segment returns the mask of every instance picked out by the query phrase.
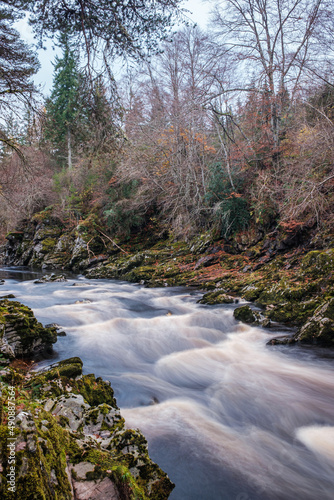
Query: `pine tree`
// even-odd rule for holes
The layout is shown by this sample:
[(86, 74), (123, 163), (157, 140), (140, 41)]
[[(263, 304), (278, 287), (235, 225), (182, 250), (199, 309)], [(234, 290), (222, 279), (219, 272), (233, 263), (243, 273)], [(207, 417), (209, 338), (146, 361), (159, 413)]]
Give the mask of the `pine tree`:
[(13, 7), (9, 1), (2, 1), (0, 4), (0, 111), (1, 115), (0, 134), (0, 148), (7, 148), (11, 151), (15, 150), (21, 155), (17, 142), (17, 137), (13, 136), (11, 132), (13, 121), (17, 120), (23, 102), (32, 105), (32, 94), (35, 89), (31, 77), (37, 72), (39, 65), (37, 58), (29, 46), (22, 41), (19, 34), (13, 27), (14, 23), (23, 16)]
[[(83, 149), (89, 150), (89, 154), (102, 154), (110, 152), (118, 148), (120, 142), (122, 142), (123, 134), (120, 125), (123, 109), (120, 102), (115, 82), (113, 79), (108, 86), (103, 77), (100, 75), (94, 80), (92, 87), (88, 79), (85, 80), (84, 104), (87, 123), (82, 129), (82, 142), (84, 145)], [(81, 126), (85, 123), (82, 121)]]
[(67, 35), (63, 34), (60, 38), (63, 53), (61, 58), (57, 57), (55, 63), (53, 87), (51, 95), (46, 104), (46, 138), (51, 140), (60, 151), (67, 150), (67, 165), (70, 170), (72, 167), (72, 161), (73, 151), (80, 127), (79, 123), (82, 118), (83, 109), (82, 100), (80, 93), (80, 81), (82, 77), (79, 70), (79, 59), (75, 52), (71, 47)]

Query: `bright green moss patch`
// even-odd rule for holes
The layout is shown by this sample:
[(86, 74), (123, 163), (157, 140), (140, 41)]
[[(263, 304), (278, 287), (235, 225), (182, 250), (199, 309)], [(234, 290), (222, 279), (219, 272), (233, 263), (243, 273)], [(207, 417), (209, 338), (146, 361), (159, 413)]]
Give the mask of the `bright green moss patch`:
[(57, 341), (57, 333), (55, 328), (45, 328), (35, 318), (31, 309), (16, 301), (11, 301), (4, 299), (0, 301), (0, 348), (5, 355), (13, 357), (18, 356), (32, 357), (41, 350), (52, 351), (52, 345)]

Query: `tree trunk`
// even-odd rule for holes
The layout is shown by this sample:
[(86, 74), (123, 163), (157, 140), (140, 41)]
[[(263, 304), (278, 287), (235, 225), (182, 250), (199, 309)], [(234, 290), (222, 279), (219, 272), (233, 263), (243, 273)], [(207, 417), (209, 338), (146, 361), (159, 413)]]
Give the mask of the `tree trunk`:
[(68, 168), (69, 170), (72, 169), (72, 158), (71, 141), (71, 133), (69, 128), (68, 127), (67, 134), (67, 138), (68, 156)]

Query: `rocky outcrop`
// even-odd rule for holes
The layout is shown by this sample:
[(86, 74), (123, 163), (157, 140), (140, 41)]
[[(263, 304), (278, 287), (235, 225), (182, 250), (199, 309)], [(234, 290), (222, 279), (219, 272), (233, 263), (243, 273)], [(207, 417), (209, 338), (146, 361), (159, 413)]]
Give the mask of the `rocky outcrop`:
[(19, 230), (10, 232), (6, 237), (7, 241), (3, 258), (4, 264), (11, 265), (22, 265), (53, 269), (71, 269), (75, 271), (79, 271), (107, 259), (105, 253), (112, 252), (114, 245), (108, 240), (102, 239), (100, 233), (84, 223), (79, 224), (74, 228), (65, 227), (63, 222), (52, 214), (52, 206), (34, 215), (31, 221), (23, 221)]
[[(67, 229), (46, 209), (20, 230), (9, 234), (5, 260), (6, 264), (25, 264), (67, 269), (83, 272), (87, 278), (99, 278), (120, 279), (152, 287), (187, 285), (207, 290), (200, 303), (208, 305), (230, 303), (240, 298), (253, 302), (260, 308), (251, 323), (268, 327), (272, 321), (300, 328), (308, 322), (325, 298), (333, 298), (334, 280), (334, 248), (324, 248), (320, 238), (313, 227), (299, 228), (296, 234), (278, 229), (267, 235), (252, 231), (240, 234), (229, 240), (214, 241), (209, 233), (197, 236), (190, 241), (175, 241), (171, 238), (163, 240), (145, 237), (144, 233), (125, 241), (113, 241), (99, 224), (97, 217), (92, 214), (74, 228)], [(325, 245), (333, 245), (333, 238), (324, 238)], [(328, 330), (331, 324), (326, 319), (322, 331)]]
[(0, 350), (2, 362), (6, 362), (17, 357), (23, 357), (27, 358), (35, 356), (42, 352), (52, 352), (52, 345), (57, 341), (57, 331), (54, 327), (44, 328), (36, 319), (31, 309), (16, 301), (11, 301), (5, 299), (0, 301)]
[(332, 346), (334, 346), (334, 298), (330, 299), (316, 309), (312, 317), (300, 328), (295, 337), (295, 340), (303, 343), (318, 344)]
[(260, 311), (256, 311), (248, 305), (244, 305), (239, 307), (234, 310), (234, 315), (235, 319), (242, 322), (247, 324), (260, 325), (267, 328), (271, 326), (271, 321), (263, 315)]
[(198, 301), (199, 303), (204, 304), (214, 305), (215, 304), (229, 304), (233, 303), (237, 300), (231, 296), (226, 294), (223, 290), (215, 290), (217, 291), (207, 293), (203, 296), (201, 300)]
[[(32, 498), (50, 500), (56, 498), (67, 500), (98, 500), (167, 499), (174, 486), (166, 475), (149, 457), (145, 437), (138, 431), (125, 429), (124, 421), (117, 406), (110, 384), (92, 375), (82, 375), (82, 361), (78, 358), (72, 358), (53, 365), (42, 372), (30, 373), (24, 377), (9, 368), (1, 369), (2, 387), (5, 399), (13, 397), (12, 379), (16, 375), (15, 404), (20, 408), (15, 417), (15, 439), (9, 439), (8, 428), (4, 421), (5, 414), (1, 411), (0, 440), (0, 495), (4, 500), (18, 498), (24, 500)], [(15, 457), (15, 491), (10, 491), (10, 453)]]

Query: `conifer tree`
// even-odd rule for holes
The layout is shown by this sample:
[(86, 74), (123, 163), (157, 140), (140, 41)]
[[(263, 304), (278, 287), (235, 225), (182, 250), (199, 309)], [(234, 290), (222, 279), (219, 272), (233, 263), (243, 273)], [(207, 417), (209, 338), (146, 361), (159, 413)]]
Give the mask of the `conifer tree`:
[(61, 34), (60, 39), (63, 53), (61, 58), (56, 57), (54, 75), (54, 80), (51, 95), (46, 105), (46, 138), (50, 139), (58, 149), (67, 151), (67, 165), (70, 170), (72, 167), (72, 162), (73, 150), (78, 133), (80, 120), (82, 120), (83, 108), (80, 93), (80, 81), (82, 77), (79, 70), (79, 60), (74, 50), (71, 48), (67, 34)]
[(0, 127), (0, 145), (3, 149), (7, 147), (12, 151), (13, 149), (19, 152), (16, 138), (9, 132), (12, 127), (12, 122), (16, 120), (16, 116), (19, 112), (22, 106), (22, 102), (31, 104), (32, 97), (31, 96), (35, 89), (31, 79), (33, 75), (39, 69), (39, 64), (36, 56), (29, 46), (23, 42), (18, 32), (12, 25), (24, 15), (14, 8), (9, 1), (0, 1), (0, 8), (0, 112), (2, 120)]

